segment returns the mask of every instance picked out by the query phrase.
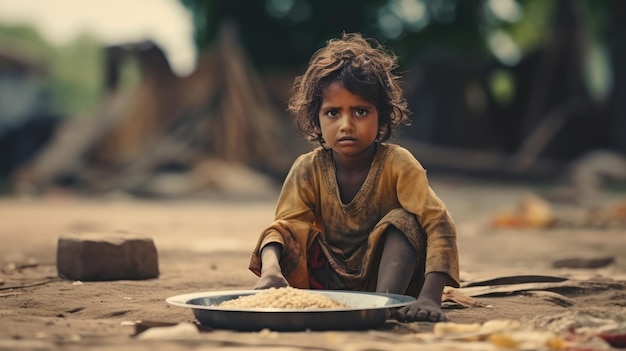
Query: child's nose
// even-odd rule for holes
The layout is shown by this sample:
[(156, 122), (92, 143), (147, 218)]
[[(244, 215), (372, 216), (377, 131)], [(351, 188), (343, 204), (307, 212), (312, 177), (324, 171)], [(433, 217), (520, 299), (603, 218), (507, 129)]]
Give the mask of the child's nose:
[(348, 116), (343, 115), (341, 119), (341, 131), (348, 131), (353, 130), (354, 126), (353, 127), (352, 119)]

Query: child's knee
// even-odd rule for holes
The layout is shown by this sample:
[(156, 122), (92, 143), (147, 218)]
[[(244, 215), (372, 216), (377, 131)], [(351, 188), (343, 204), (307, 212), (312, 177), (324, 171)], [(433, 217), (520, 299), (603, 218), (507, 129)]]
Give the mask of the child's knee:
[(405, 233), (393, 226), (388, 226), (390, 227), (386, 229), (383, 234), (383, 241), (387, 246), (387, 243), (393, 243), (411, 246), (410, 243), (407, 238)]
[(383, 243), (383, 253), (388, 252), (399, 257), (404, 257), (408, 259), (413, 259), (416, 255), (416, 250), (410, 242), (405, 234), (397, 228), (391, 226), (384, 232)]

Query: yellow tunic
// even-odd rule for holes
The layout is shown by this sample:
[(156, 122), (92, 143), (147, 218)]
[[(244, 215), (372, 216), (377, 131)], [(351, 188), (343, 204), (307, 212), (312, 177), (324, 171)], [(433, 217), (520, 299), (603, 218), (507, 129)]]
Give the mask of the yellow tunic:
[(250, 269), (259, 276), (261, 267), (260, 248), (269, 243), (276, 242), (284, 246), (280, 264), (283, 273), (292, 287), (309, 288), (307, 261), (307, 250), (314, 240), (318, 240), (336, 279), (333, 286), (328, 288), (371, 291), (375, 289), (383, 233), (391, 224), (402, 231), (417, 252), (418, 260), (416, 272), (406, 272), (413, 275), (407, 294), (418, 296), (425, 274), (432, 272), (441, 272), (449, 275), (448, 285), (459, 287), (458, 252), (456, 242), (456, 227), (444, 204), (429, 186), (425, 170), (409, 151), (397, 145), (381, 143), (378, 147), (368, 175), (360, 190), (350, 203), (344, 205), (340, 199), (332, 158), (332, 151), (320, 147), (299, 157), (294, 163), (284, 182), (276, 209), (274, 222), (262, 232), (251, 257)]

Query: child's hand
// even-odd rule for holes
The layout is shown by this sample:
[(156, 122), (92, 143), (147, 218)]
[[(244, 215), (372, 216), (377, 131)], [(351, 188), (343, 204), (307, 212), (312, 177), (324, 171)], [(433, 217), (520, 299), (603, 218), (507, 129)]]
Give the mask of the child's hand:
[(262, 275), (259, 280), (253, 288), (254, 290), (261, 289), (266, 289), (274, 287), (275, 288), (285, 287), (289, 286), (289, 284), (282, 274), (273, 274), (271, 275)]
[(437, 322), (446, 321), (446, 316), (442, 311), (439, 303), (437, 303), (428, 299), (418, 299), (416, 302), (396, 310), (391, 310), (390, 317), (401, 322), (412, 322), (416, 321)]

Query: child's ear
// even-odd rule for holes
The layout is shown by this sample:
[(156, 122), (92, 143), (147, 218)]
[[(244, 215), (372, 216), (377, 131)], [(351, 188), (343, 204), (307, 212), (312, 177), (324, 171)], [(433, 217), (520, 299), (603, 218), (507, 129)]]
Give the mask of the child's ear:
[(319, 126), (315, 126), (314, 128), (314, 132), (317, 134), (321, 135), (322, 134), (321, 132), (321, 128)]

